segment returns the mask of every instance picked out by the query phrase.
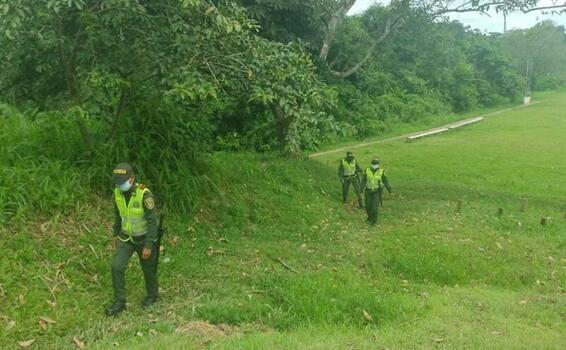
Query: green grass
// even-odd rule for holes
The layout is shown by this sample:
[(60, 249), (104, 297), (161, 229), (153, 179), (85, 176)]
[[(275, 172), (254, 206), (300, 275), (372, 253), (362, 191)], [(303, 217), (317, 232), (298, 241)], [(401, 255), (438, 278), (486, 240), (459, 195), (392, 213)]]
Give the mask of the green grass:
[[(470, 111), (457, 113), (434, 115), (424, 117), (409, 123), (399, 123), (389, 126), (378, 136), (362, 140), (353, 140), (349, 138), (343, 139), (338, 138), (335, 142), (322, 145), (318, 151), (311, 153), (317, 153), (320, 151), (330, 151), (337, 148), (342, 148), (350, 146), (355, 146), (361, 142), (370, 142), (382, 140), (389, 138), (421, 131), (427, 129), (433, 128), (469, 118), (476, 117), (482, 115), (487, 115), (508, 109), (521, 108), (521, 104), (518, 102), (490, 107), (478, 108)], [(533, 102), (539, 102), (545, 99), (549, 96), (556, 93), (552, 91), (543, 91), (541, 92), (536, 92), (533, 97)]]
[[(74, 335), (94, 349), (185, 349), (204, 348), (229, 349), (561, 349), (566, 347), (566, 235), (565, 207), (566, 143), (566, 93), (547, 93), (540, 104), (488, 118), (481, 123), (411, 143), (396, 141), (356, 150), (357, 158), (366, 165), (374, 154), (381, 157), (396, 194), (386, 198), (378, 228), (365, 225), (363, 212), (341, 204), (336, 176), (337, 154), (306, 161), (245, 154), (217, 154), (208, 159), (210, 185), (193, 218), (172, 217), (163, 257), (170, 260), (159, 267), (163, 299), (149, 314), (138, 307), (144, 293), (141, 271), (134, 258), (128, 274), (129, 311), (115, 319), (107, 319), (101, 310), (111, 297), (109, 265), (111, 251), (109, 240), (111, 212), (110, 189), (106, 197), (77, 205), (71, 216), (39, 217), (1, 229), (0, 239), (0, 348), (18, 348), (17, 341), (36, 339), (33, 348), (50, 349), (71, 348)], [(190, 321), (207, 321), (212, 325), (193, 329), (189, 335), (175, 333), (176, 328)], [(58, 321), (42, 330), (38, 323), (40, 315)], [(525, 214), (519, 211), (523, 198), (529, 198), (529, 209)], [(542, 216), (553, 218), (548, 226), (538, 224)], [(457, 200), (463, 200), (462, 213), (455, 212)], [(496, 215), (498, 207), (506, 210), (501, 218)], [(230, 325), (220, 331), (211, 324)], [(298, 272), (286, 269), (277, 258)]]

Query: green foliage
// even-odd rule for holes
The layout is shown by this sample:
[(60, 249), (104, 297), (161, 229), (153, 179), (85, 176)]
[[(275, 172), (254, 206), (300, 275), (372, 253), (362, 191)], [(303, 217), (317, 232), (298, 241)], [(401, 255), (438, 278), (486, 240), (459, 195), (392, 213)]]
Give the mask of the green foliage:
[(285, 43), (298, 40), (303, 40), (308, 47), (316, 46), (316, 42), (320, 39), (320, 27), (324, 25), (320, 10), (321, 1), (283, 0), (238, 0), (237, 2), (246, 8), (250, 16), (258, 21), (260, 34), (268, 39), (280, 41)]
[[(96, 163), (107, 167), (119, 158), (135, 158), (132, 139), (152, 149), (173, 149), (175, 154), (159, 154), (163, 167), (179, 163), (179, 153), (189, 162), (198, 154), (214, 149), (267, 151), (276, 149), (297, 156), (303, 149), (313, 149), (339, 135), (371, 136), (386, 131), (393, 123), (406, 122), (451, 110), (460, 111), (514, 101), (522, 88), (517, 66), (513, 66), (496, 43), (498, 39), (467, 30), (457, 23), (437, 22), (427, 15), (429, 9), (410, 3), (396, 3), (389, 6), (374, 6), (361, 15), (341, 18), (327, 63), (315, 59), (325, 33), (325, 24), (340, 7), (350, 2), (329, 0), (315, 2), (241, 0), (238, 5), (228, 1), (209, 2), (200, 0), (149, 2), (113, 0), (102, 4), (93, 0), (52, 0), (44, 2), (22, 1), (16, 3), (4, 0), (0, 4), (0, 44), (5, 49), (0, 54), (2, 99), (23, 107), (78, 113), (77, 121), (87, 153), (103, 155)], [(368, 46), (387, 29), (390, 18), (403, 18), (374, 52), (368, 52)], [(346, 81), (336, 79), (331, 72), (345, 70), (366, 57), (371, 58)], [(539, 86), (558, 86), (563, 77), (545, 72)], [(556, 35), (552, 34), (546, 45), (557, 44)], [(84, 127), (95, 120), (96, 131)], [(548, 24), (543, 31), (559, 33)], [(80, 161), (93, 161), (88, 155), (82, 155)], [(346, 86), (358, 91), (338, 91)], [(147, 159), (140, 168), (148, 168)], [(145, 127), (152, 127), (151, 136)]]
[[(35, 135), (29, 150), (18, 142), (21, 154), (43, 154), (90, 173), (88, 184), (96, 189), (108, 187), (110, 168), (117, 162), (127, 160), (135, 164), (141, 180), (160, 189), (163, 200), (172, 210), (191, 211), (198, 201), (198, 184), (209, 180), (199, 177), (202, 155), (215, 150), (279, 151), (296, 156), (306, 149), (316, 149), (326, 142), (342, 137), (367, 137), (386, 132), (399, 123), (414, 123), (430, 116), (515, 101), (523, 87), (518, 72), (504, 52), (514, 54), (505, 45), (517, 50), (523, 46), (512, 44), (538, 42), (535, 52), (542, 52), (545, 45), (558, 47), (538, 66), (562, 67), (563, 32), (549, 23), (536, 27), (526, 42), (512, 33), (500, 39), (467, 30), (457, 23), (434, 22), (417, 8), (376, 6), (360, 16), (347, 17), (340, 24), (327, 65), (320, 63), (318, 71), (311, 56), (320, 46), (321, 34), (318, 21), (332, 14), (339, 2), (327, 1), (307, 4), (295, 1), (241, 1), (242, 7), (226, 1), (209, 2), (200, 0), (149, 2), (113, 0), (109, 2), (52, 0), (44, 2), (2, 0), (0, 15), (0, 66), (1, 98), (31, 112), (25, 117), (36, 123), (43, 123), (42, 134)], [(366, 48), (392, 15), (402, 15), (405, 20), (379, 47), (367, 64), (348, 79), (336, 79), (328, 70), (344, 69), (367, 55)], [(558, 69), (537, 73), (536, 84), (541, 87), (557, 87), (565, 80)], [(177, 192), (192, 193), (181, 200), (170, 200)], [(289, 21), (295, 14), (301, 19), (293, 26)], [(46, 139), (52, 140), (51, 148), (42, 149)], [(249, 16), (258, 19), (262, 29)]]
[[(157, 195), (172, 211), (189, 212), (195, 207), (199, 194), (196, 188), (208, 185), (208, 180), (201, 176), (200, 163), (208, 152), (219, 148), (230, 149), (279, 150), (297, 156), (304, 148), (316, 148), (333, 128), (333, 119), (325, 112), (331, 104), (326, 97), (326, 87), (318, 78), (311, 60), (301, 45), (271, 42), (256, 35), (257, 26), (241, 8), (230, 2), (186, 1), (143, 2), (115, 0), (105, 2), (52, 0), (47, 2), (24, 1), (18, 2), (0, 1), (0, 46), (4, 47), (0, 54), (0, 99), (11, 102), (22, 109), (34, 110), (38, 117), (30, 117), (31, 129), (44, 131), (30, 138), (29, 151), (21, 143), (13, 144), (21, 154), (44, 155), (50, 159), (59, 159), (73, 169), (81, 169), (90, 175), (86, 185), (99, 190), (110, 186), (109, 171), (117, 162), (128, 161), (134, 164), (140, 180), (157, 189)], [(40, 152), (45, 139), (55, 142)], [(187, 193), (182, 199), (174, 198), (176, 193)], [(70, 142), (65, 143), (64, 133)]]
[[(311, 140), (330, 119), (321, 111), (320, 96), (324, 89), (314, 73), (314, 67), (300, 45), (286, 45), (270, 42), (255, 35), (257, 25), (247, 17), (243, 9), (229, 2), (173, 1), (140, 3), (133, 1), (113, 1), (102, 4), (96, 1), (52, 1), (42, 3), (24, 2), (2, 5), (10, 10), (2, 19), (13, 31), (0, 37), (0, 43), (7, 49), (3, 51), (3, 67), (0, 82), (5, 98), (21, 104), (33, 101), (41, 109), (59, 109), (78, 104), (89, 117), (105, 121), (107, 130), (103, 141), (125, 138), (124, 129), (133, 124), (140, 125), (139, 118), (162, 118), (161, 123), (151, 123), (157, 133), (167, 133), (167, 128), (182, 129), (185, 134), (199, 133), (201, 146), (210, 147), (215, 138), (234, 133), (247, 133), (267, 120), (255, 117), (273, 112), (274, 104), (282, 109), (282, 115), (274, 115), (269, 123), (271, 131), (262, 135), (263, 140), (273, 140), (273, 134), (282, 133), (279, 147), (295, 154), (306, 145), (315, 145), (321, 140)], [(201, 150), (189, 147), (182, 151), (188, 156)], [(230, 125), (223, 122), (235, 117), (241, 121)], [(250, 102), (256, 104), (243, 110), (238, 107)], [(301, 116), (304, 120), (299, 131), (297, 125)], [(159, 115), (153, 108), (157, 105), (161, 106)], [(35, 79), (36, 73), (41, 73), (41, 79)], [(155, 143), (156, 147), (163, 147), (164, 143)], [(201, 133), (203, 127), (209, 131)], [(11, 14), (13, 8), (16, 20)]]
[(4, 105), (0, 105), (0, 163), (2, 164), (0, 178), (0, 226), (15, 217), (22, 219), (38, 215), (47, 216), (67, 213), (89, 197), (88, 176), (83, 174), (77, 169), (72, 167), (72, 161), (76, 153), (76, 147), (80, 147), (79, 135), (72, 133), (77, 129), (72, 127), (71, 132), (67, 132), (70, 121), (64, 118), (57, 118), (52, 115), (35, 114), (33, 110), (27, 115), (22, 115)]
[(529, 67), (528, 77), (530, 85), (527, 88), (543, 90), (566, 86), (566, 34), (563, 26), (557, 26), (549, 21), (544, 21), (529, 29), (521, 30), (514, 30), (504, 34), (500, 39), (499, 44), (503, 51), (511, 58), (516, 70), (524, 77), (527, 73), (527, 63)]
[(467, 51), (467, 55), (474, 66), (476, 70), (478, 79), (477, 86), (479, 103), (483, 106), (492, 106), (502, 102), (498, 99), (505, 99), (511, 102), (518, 100), (523, 81), (518, 71), (513, 68), (510, 58), (497, 47), (497, 41), (492, 38), (487, 38), (477, 37), (471, 44)]

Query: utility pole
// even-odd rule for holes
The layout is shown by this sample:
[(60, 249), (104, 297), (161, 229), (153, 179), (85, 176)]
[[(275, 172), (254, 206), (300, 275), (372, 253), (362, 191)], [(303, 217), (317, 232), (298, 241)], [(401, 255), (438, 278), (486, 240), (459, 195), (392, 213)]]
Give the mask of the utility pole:
[(527, 60), (527, 72), (525, 74), (525, 96), (528, 96), (529, 94), (529, 60)]
[(503, 33), (506, 33), (507, 31), (507, 0), (504, 0), (503, 5), (503, 21), (504, 19), (503, 26)]
[(532, 69), (532, 64), (531, 59), (527, 59), (526, 73), (525, 80), (524, 103), (525, 104), (530, 104), (531, 100), (530, 81), (530, 76)]

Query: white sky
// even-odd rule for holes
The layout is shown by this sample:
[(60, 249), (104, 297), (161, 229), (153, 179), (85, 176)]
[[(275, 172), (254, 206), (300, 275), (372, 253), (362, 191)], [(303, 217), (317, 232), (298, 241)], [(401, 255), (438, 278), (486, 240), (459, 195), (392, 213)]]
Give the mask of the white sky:
[[(461, 21), (464, 25), (468, 25), (474, 29), (478, 29), (482, 31), (493, 32), (503, 32), (503, 14), (498, 14), (494, 11), (489, 13), (491, 17), (477, 13), (455, 13), (448, 15), (451, 19)], [(512, 13), (507, 16), (507, 30), (529, 28), (541, 21), (549, 19), (553, 20), (556, 24), (566, 25), (566, 14), (556, 15), (545, 14), (539, 11), (526, 14), (520, 13)], [(349, 14), (354, 14), (362, 12), (374, 3), (379, 2), (384, 3), (387, 1), (377, 0), (357, 0)], [(542, 0), (539, 2), (540, 6), (547, 5), (552, 5), (552, 0)]]

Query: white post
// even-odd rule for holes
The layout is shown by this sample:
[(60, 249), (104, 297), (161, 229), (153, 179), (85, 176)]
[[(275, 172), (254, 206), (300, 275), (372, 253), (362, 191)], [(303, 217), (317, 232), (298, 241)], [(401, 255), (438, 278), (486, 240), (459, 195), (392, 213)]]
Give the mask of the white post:
[(529, 60), (527, 60), (527, 66), (525, 80), (525, 90), (523, 104), (526, 105), (530, 104), (531, 102), (531, 100), (529, 84)]

